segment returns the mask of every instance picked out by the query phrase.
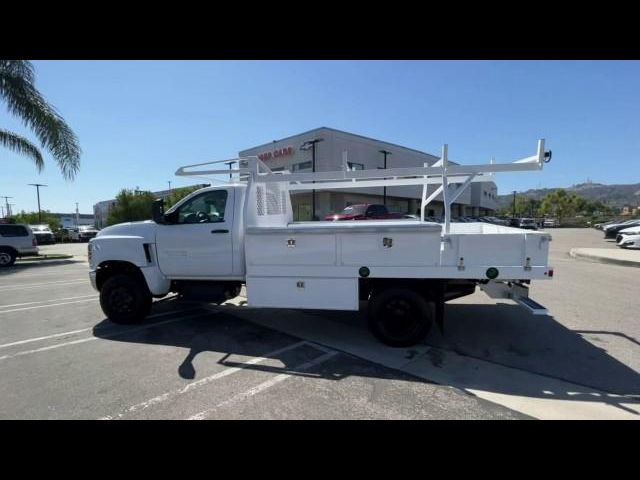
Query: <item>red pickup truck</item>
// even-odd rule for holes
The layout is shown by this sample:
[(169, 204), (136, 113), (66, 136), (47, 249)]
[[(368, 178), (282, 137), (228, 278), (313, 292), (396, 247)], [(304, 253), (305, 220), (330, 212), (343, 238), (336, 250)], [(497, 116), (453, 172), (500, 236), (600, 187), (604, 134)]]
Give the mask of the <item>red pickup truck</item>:
[(405, 215), (401, 213), (392, 213), (387, 210), (386, 206), (379, 204), (359, 204), (346, 207), (341, 213), (331, 214), (325, 216), (324, 221), (351, 220), (369, 220), (392, 219), (399, 219), (404, 218)]

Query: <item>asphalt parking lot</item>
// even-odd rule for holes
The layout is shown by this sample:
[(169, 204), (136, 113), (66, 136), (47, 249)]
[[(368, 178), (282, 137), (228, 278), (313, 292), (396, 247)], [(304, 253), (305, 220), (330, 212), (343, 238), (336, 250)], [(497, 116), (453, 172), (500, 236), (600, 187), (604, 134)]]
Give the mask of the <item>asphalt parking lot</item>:
[(555, 279), (533, 283), (532, 297), (549, 308), (552, 316), (533, 316), (506, 301), (488, 299), (482, 292), (447, 304), (444, 336), (434, 328), (424, 344), (410, 349), (392, 349), (377, 343), (364, 327), (362, 315), (348, 312), (261, 310), (242, 307), (241, 299), (224, 306), (184, 304), (170, 297), (155, 303), (151, 319), (138, 326), (118, 326), (106, 320), (87, 278), (86, 244), (46, 246), (42, 250), (77, 255), (73, 260), (17, 266), (0, 272), (0, 419), (237, 419), (295, 418), (388, 419), (640, 418), (640, 335), (637, 269), (570, 258), (570, 248), (610, 245), (593, 229), (552, 229), (551, 262), (555, 268)]

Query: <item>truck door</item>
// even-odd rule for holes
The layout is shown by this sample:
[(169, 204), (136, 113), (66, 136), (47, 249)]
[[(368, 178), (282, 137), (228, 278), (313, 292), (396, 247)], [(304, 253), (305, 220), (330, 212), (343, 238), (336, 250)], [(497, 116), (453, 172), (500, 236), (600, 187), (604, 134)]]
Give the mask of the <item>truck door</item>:
[(232, 233), (234, 208), (234, 188), (223, 188), (206, 191), (188, 200), (175, 210), (169, 210), (165, 216), (169, 223), (158, 225), (156, 243), (160, 270), (166, 275), (172, 278), (194, 278), (217, 277), (231, 275), (233, 271)]

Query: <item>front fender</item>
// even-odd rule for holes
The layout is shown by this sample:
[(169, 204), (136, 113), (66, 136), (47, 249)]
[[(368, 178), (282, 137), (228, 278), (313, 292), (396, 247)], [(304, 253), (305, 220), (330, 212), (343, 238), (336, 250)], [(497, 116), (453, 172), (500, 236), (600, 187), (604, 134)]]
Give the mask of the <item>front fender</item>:
[(121, 261), (128, 262), (138, 267), (147, 267), (156, 262), (152, 256), (150, 262), (147, 258), (144, 245), (145, 239), (139, 236), (101, 236), (90, 240), (91, 255), (90, 264), (91, 269), (94, 270), (102, 263), (106, 261)]
[(154, 295), (166, 295), (170, 288), (171, 281), (162, 274), (158, 267), (155, 247), (155, 243), (149, 243), (144, 237), (136, 236), (100, 236), (91, 240), (89, 246), (91, 252), (90, 259), (90, 269), (94, 273), (100, 265), (110, 262), (125, 262), (139, 268), (144, 277), (150, 292)]

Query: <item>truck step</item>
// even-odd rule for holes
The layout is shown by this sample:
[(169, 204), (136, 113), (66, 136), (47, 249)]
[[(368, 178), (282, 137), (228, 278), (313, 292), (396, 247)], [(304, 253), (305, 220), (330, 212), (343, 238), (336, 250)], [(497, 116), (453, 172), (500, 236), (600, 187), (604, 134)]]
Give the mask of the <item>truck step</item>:
[(536, 302), (530, 298), (526, 297), (519, 297), (517, 302), (528, 310), (535, 315), (548, 315), (549, 313), (546, 307)]

